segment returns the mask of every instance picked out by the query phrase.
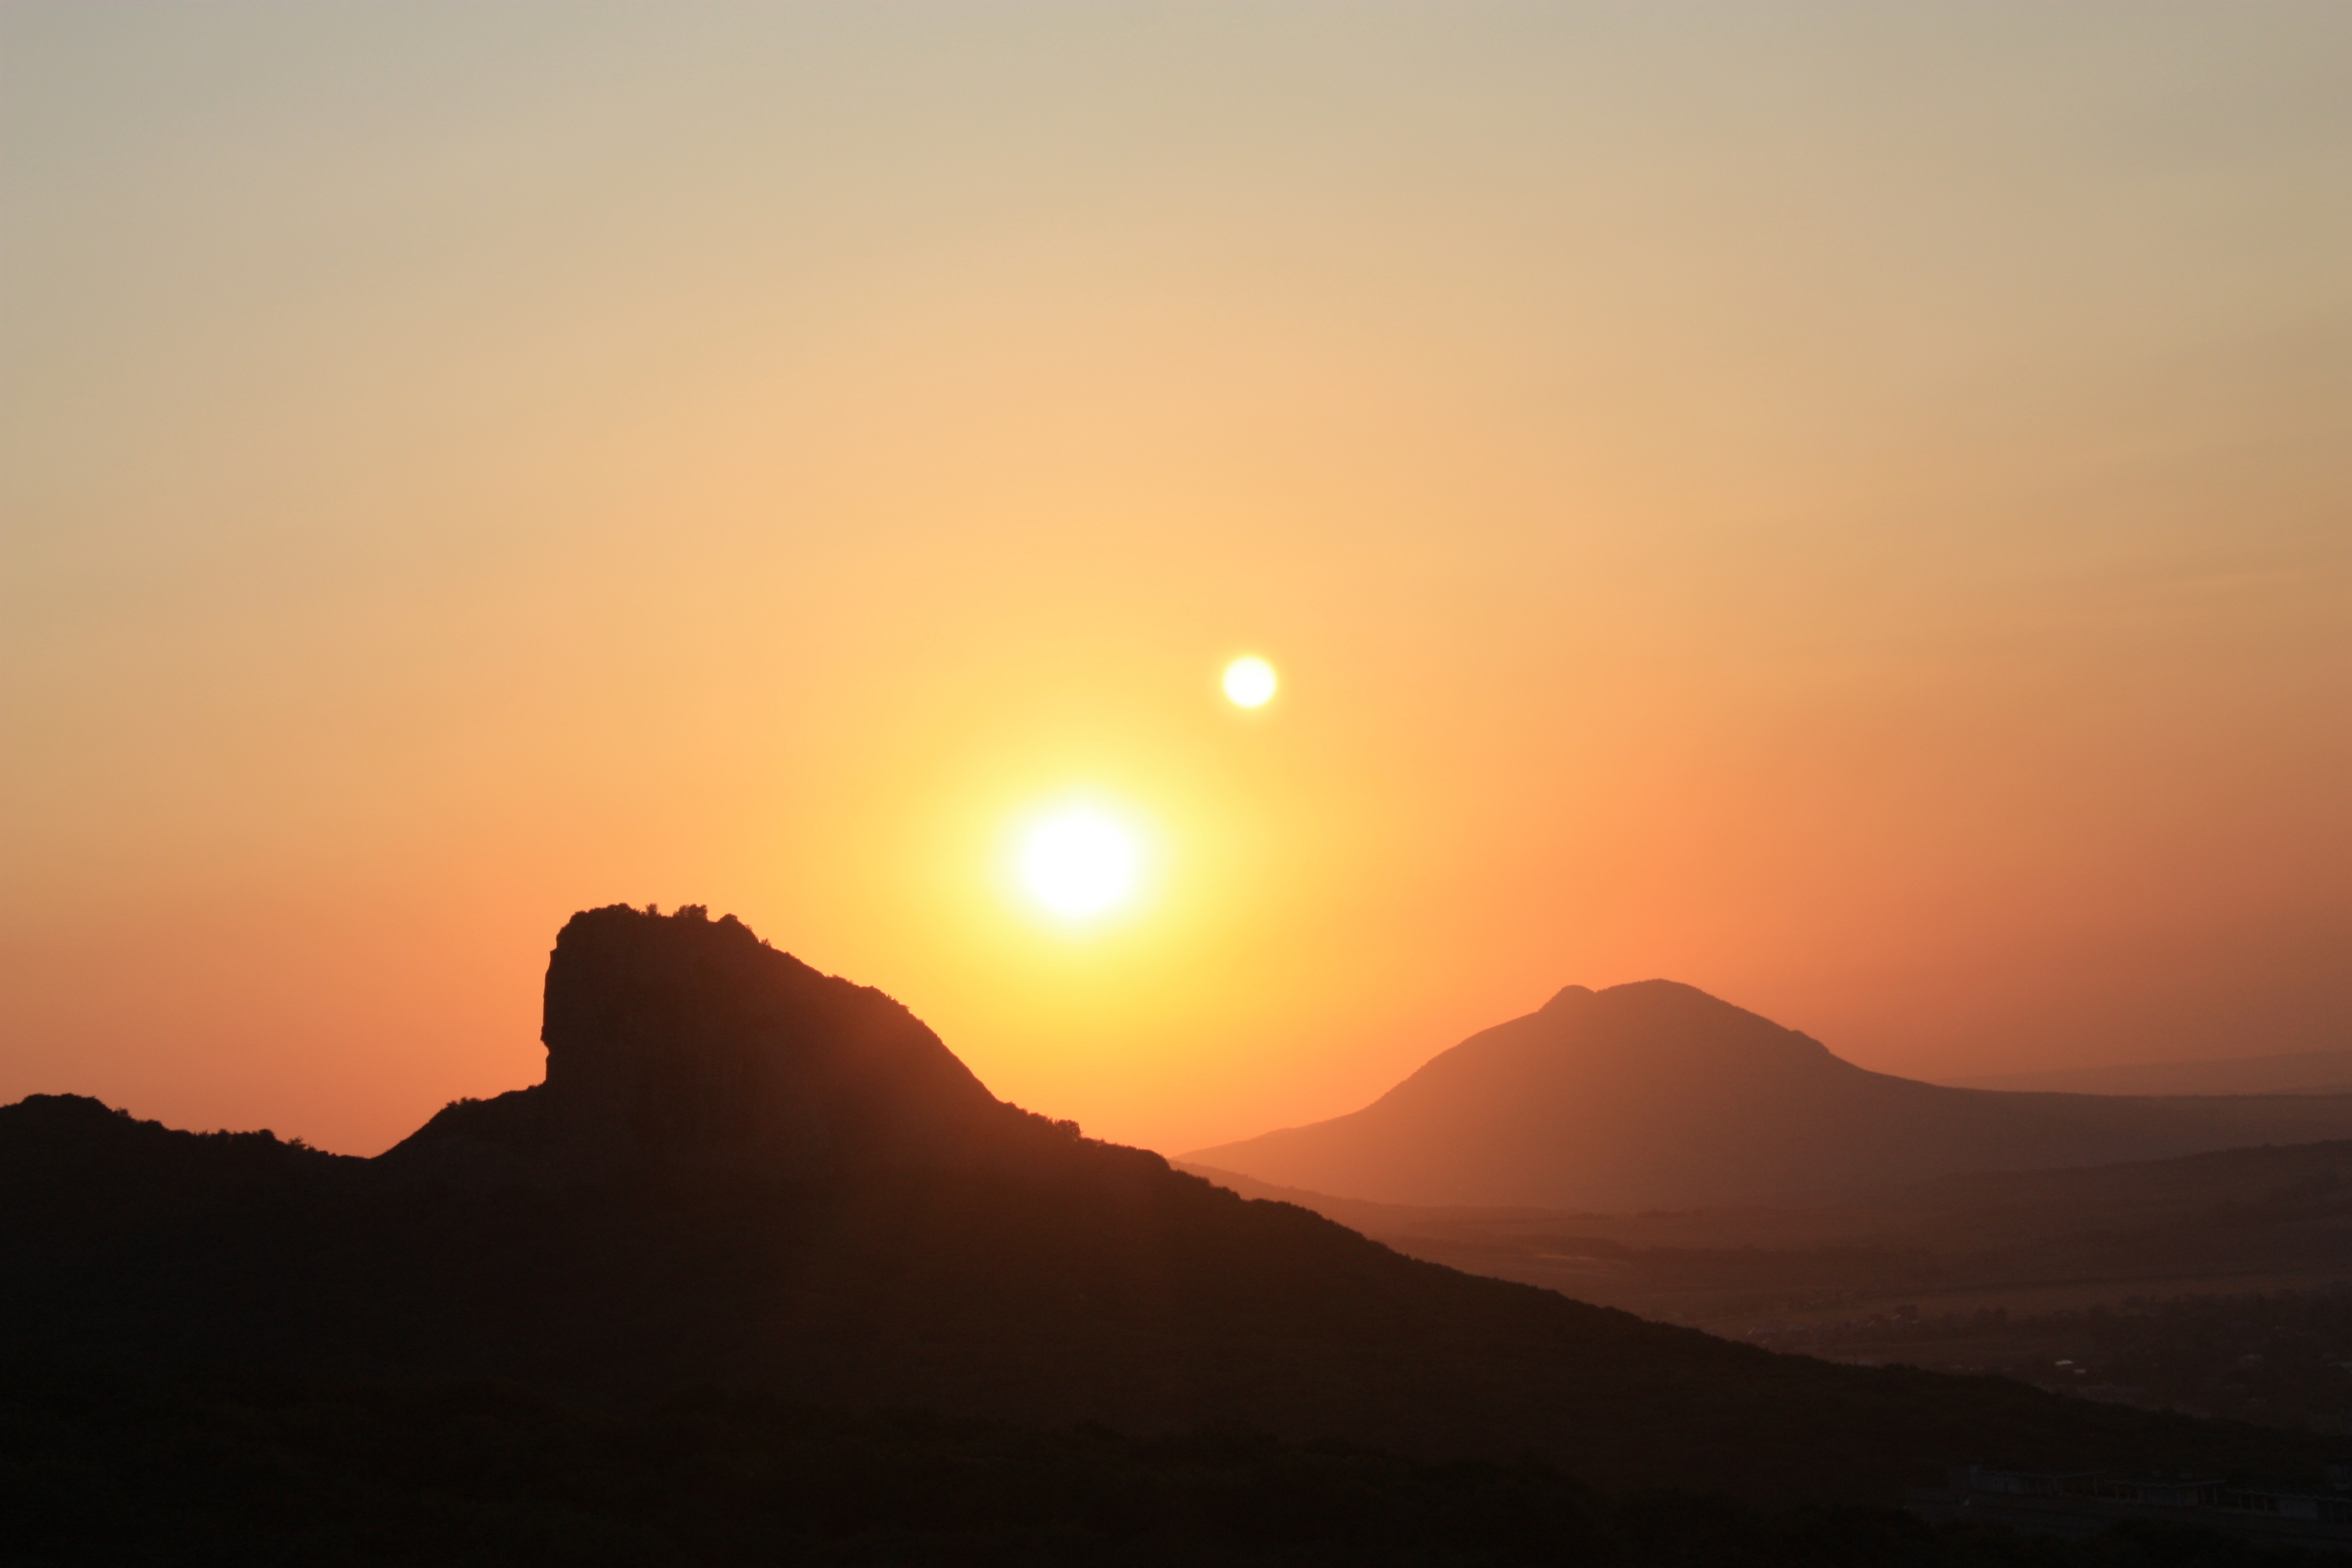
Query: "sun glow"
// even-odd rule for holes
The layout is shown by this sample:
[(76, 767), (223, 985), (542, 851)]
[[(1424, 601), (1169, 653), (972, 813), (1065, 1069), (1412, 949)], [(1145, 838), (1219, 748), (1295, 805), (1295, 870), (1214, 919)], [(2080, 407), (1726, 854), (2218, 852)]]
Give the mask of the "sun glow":
[(1066, 919), (1080, 920), (1106, 914), (1131, 901), (1139, 889), (1141, 852), (1136, 834), (1100, 808), (1081, 805), (1063, 808), (1034, 824), (1023, 838), (1019, 858), (1020, 882), (1030, 896), (1048, 910)]
[(1267, 661), (1255, 656), (1245, 656), (1233, 661), (1225, 669), (1223, 679), (1223, 689), (1229, 699), (1237, 705), (1248, 709), (1260, 708), (1273, 697), (1278, 684), (1276, 672)]

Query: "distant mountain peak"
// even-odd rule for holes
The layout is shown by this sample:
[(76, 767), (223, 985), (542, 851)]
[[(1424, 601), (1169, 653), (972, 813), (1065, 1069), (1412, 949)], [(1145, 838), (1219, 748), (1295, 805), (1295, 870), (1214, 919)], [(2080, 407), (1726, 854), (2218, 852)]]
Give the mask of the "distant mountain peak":
[(1537, 1012), (1486, 1029), (1433, 1058), (1367, 1107), (1330, 1120), (1185, 1154), (1183, 1160), (1279, 1185), (1382, 1203), (1607, 1209), (1772, 1201), (1966, 1171), (2056, 1166), (2161, 1158), (2240, 1143), (2301, 1141), (2352, 1135), (2352, 1097), (2237, 1108), (1948, 1089), (1869, 1071), (1837, 1057), (1820, 1042), (1685, 983), (1655, 978), (1599, 989), (1567, 985)]

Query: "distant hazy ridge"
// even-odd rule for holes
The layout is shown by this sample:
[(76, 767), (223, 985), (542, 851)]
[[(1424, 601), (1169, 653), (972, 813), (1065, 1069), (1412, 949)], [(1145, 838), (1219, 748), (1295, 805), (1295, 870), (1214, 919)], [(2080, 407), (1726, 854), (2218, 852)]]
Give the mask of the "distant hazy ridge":
[(2352, 1048), (2221, 1059), (2151, 1062), (1968, 1078), (1950, 1080), (1955, 1088), (2139, 1096), (2310, 1094), (2352, 1094)]
[(1836, 1057), (1818, 1042), (1681, 984), (1652, 980), (1599, 992), (1570, 985), (1538, 1013), (1490, 1028), (1438, 1056), (1370, 1106), (1345, 1117), (1188, 1153), (1184, 1160), (1286, 1186), (1383, 1203), (1612, 1210), (1779, 1200), (1966, 1172), (2070, 1166), (2157, 1159), (2247, 1145), (2352, 1137), (2352, 1095), (2137, 1098), (1941, 1087), (1868, 1071)]

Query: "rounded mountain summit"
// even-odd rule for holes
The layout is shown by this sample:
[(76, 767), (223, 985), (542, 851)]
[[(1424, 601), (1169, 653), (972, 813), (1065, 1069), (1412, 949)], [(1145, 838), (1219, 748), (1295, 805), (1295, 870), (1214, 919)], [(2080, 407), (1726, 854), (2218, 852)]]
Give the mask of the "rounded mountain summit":
[(1816, 1040), (1683, 984), (1654, 979), (1598, 991), (1570, 984), (1537, 1012), (1483, 1031), (1435, 1058), (1370, 1106), (1346, 1116), (1188, 1153), (1184, 1164), (1334, 1196), (1390, 1203), (1612, 1210), (1739, 1204), (1828, 1195), (1965, 1172), (2088, 1165), (2173, 1156), (2264, 1142), (2299, 1142), (2352, 1136), (2352, 1096), (2118, 1097), (1945, 1088), (1867, 1070), (1838, 1058)]

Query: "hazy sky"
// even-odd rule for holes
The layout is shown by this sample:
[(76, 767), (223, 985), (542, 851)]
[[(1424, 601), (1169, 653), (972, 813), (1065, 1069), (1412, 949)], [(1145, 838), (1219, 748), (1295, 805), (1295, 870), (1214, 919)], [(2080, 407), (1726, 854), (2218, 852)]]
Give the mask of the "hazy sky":
[[(1685, 979), (1885, 1069), (1926, 1076), (2352, 1045), (2352, 11), (2339, 5), (7, 5), (0, 14), (0, 1091), (79, 1090), (184, 1126), (260, 1126), (369, 1153), (450, 1099), (536, 1081), (539, 982), (554, 930), (584, 905), (699, 902), (913, 1006), (1001, 1095), (1171, 1152), (1354, 1109), (1444, 1045), (1576, 984)], [(1126, 919), (1073, 933), (1007, 894), (1001, 866), (1013, 823), (1077, 794), (1151, 825), (1151, 896)], [(1244, 717), (1214, 684), (1243, 650), (1281, 669), (1276, 703)]]

